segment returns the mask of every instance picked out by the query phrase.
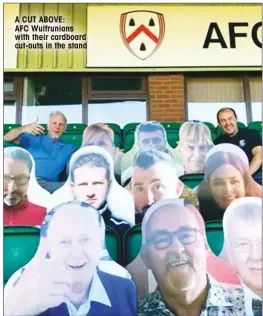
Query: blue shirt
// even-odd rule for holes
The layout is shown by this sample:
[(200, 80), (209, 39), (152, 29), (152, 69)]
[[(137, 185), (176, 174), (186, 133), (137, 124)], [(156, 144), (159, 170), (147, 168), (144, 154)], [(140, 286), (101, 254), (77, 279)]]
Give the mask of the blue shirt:
[(45, 179), (49, 181), (58, 181), (58, 177), (60, 173), (64, 170), (70, 157), (77, 149), (75, 146), (60, 139), (54, 142), (47, 134), (43, 135), (33, 135), (24, 133), (20, 135), (20, 141), (19, 145), (29, 151), (33, 157), (35, 161), (35, 167), (36, 177)]

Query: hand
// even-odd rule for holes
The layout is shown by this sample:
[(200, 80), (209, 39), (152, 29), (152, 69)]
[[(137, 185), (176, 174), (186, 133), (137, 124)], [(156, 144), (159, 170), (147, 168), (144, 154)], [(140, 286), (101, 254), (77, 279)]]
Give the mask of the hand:
[(65, 298), (69, 296), (71, 280), (70, 276), (63, 266), (59, 266), (57, 263), (50, 259), (45, 259), (47, 251), (43, 251), (43, 246), (41, 251), (39, 248), (34, 258), (26, 265), (25, 269), (20, 278), (10, 292), (5, 301), (5, 306), (4, 315), (13, 316), (26, 316), (37, 315), (45, 311), (50, 308), (58, 306), (65, 301)]
[(37, 118), (37, 120), (32, 123), (28, 124), (23, 126), (23, 132), (26, 133), (35, 135), (39, 135), (44, 134), (45, 130), (44, 127), (42, 127), (39, 123), (38, 125), (39, 118)]

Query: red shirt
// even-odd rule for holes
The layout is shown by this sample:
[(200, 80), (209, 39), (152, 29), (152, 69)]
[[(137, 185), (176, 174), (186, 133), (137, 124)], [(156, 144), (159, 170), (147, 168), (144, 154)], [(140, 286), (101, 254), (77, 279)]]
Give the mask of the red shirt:
[(44, 218), (46, 214), (46, 208), (29, 202), (27, 196), (21, 201), (16, 205), (14, 206), (9, 206), (5, 204), (4, 205), (4, 225), (9, 226), (21, 225), (21, 226), (25, 225), (26, 226), (32, 226), (41, 225)]

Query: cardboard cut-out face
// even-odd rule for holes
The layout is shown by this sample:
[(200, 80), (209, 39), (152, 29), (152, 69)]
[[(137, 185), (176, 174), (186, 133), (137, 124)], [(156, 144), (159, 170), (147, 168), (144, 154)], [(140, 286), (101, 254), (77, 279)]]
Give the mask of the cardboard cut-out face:
[(201, 282), (205, 282), (207, 273), (211, 275), (216, 281), (233, 284), (239, 284), (240, 282), (233, 268), (214, 255), (209, 246), (206, 239), (205, 225), (201, 215), (197, 209), (189, 203), (185, 204), (184, 200), (169, 199), (158, 202), (149, 209), (145, 215), (142, 224), (142, 245), (139, 255), (126, 267), (135, 281), (137, 288), (137, 293), (139, 298), (156, 289), (157, 285), (162, 288), (177, 292), (183, 291), (194, 287)]
[(142, 123), (137, 127), (135, 136), (138, 141), (139, 148), (142, 149), (154, 149), (161, 150), (165, 148), (166, 142), (166, 132), (165, 130), (159, 122), (145, 122), (147, 123)]
[(106, 124), (101, 123), (97, 123), (91, 125), (84, 130), (83, 134), (82, 147), (87, 146), (96, 146), (104, 148), (112, 157), (113, 161), (114, 160), (116, 153), (116, 148), (114, 144), (114, 133), (112, 129)]
[(212, 150), (210, 150), (206, 158), (205, 167), (205, 178), (197, 189), (200, 206), (200, 210), (206, 221), (213, 220), (221, 220), (226, 209), (231, 203), (246, 196), (254, 196), (258, 197), (261, 196), (262, 187), (255, 182), (252, 177), (249, 169), (248, 160), (245, 154), (238, 146), (228, 144), (216, 145)]
[(234, 268), (239, 276), (246, 286), (250, 288), (253, 292), (257, 294), (262, 292), (262, 199), (255, 197), (246, 197), (234, 202), (228, 207), (224, 215), (223, 221), (224, 235), (225, 236), (223, 249), (224, 257)]
[(180, 128), (179, 134), (180, 136), (179, 140), (178, 145), (175, 150), (181, 154), (184, 160), (184, 164), (185, 174), (204, 173), (204, 166), (205, 158), (208, 152), (214, 145), (211, 138), (211, 134), (209, 129), (204, 123), (200, 122), (184, 122)]
[(173, 158), (165, 153), (152, 149), (147, 150), (141, 150), (135, 155), (133, 165), (131, 187), (132, 185), (132, 194), (134, 199), (136, 211), (141, 214), (144, 214), (150, 206), (154, 204), (155, 202), (169, 198), (175, 198), (179, 196), (183, 188), (178, 178), (173, 160)]
[(4, 150), (4, 191), (3, 195), (4, 199), (4, 202), (7, 206), (14, 207), (19, 203), (23, 201), (27, 195), (29, 201), (35, 204), (40, 206), (47, 207), (48, 205), (51, 194), (42, 188), (37, 182), (35, 174), (35, 163), (33, 158), (31, 154), (26, 150), (22, 148), (18, 147), (5, 147)]

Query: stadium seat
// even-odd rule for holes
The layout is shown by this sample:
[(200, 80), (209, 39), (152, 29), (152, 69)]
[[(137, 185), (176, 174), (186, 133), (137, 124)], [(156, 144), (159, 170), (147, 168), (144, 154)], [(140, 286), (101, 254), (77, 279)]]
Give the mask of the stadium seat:
[(119, 237), (117, 233), (112, 227), (106, 226), (106, 231), (105, 240), (107, 249), (110, 256), (114, 261), (119, 262), (120, 262), (121, 258), (120, 249), (120, 241)]
[(129, 229), (125, 234), (123, 240), (123, 244), (124, 264), (125, 266), (132, 262), (137, 256), (139, 254), (141, 247), (142, 238), (141, 229), (141, 224), (137, 224)]
[(107, 123), (108, 126), (111, 127), (114, 132), (114, 142), (116, 147), (121, 148), (122, 148), (122, 131), (119, 125), (114, 123)]
[(126, 124), (123, 129), (123, 146), (124, 152), (126, 152), (130, 150), (133, 146), (134, 142), (134, 136), (136, 128), (140, 123), (128, 123), (130, 124)]
[(16, 128), (21, 127), (21, 124), (4, 124), (4, 135), (12, 129)]
[(209, 221), (205, 223), (207, 240), (210, 247), (213, 252), (218, 256), (220, 253), (223, 247), (224, 239), (222, 223), (222, 221), (218, 220), (216, 221)]
[(194, 188), (200, 184), (204, 178), (204, 174), (186, 174), (181, 176), (180, 175), (180, 180), (187, 186), (193, 189)]
[(260, 134), (262, 139), (262, 121), (253, 121), (255, 122), (250, 122), (248, 126), (249, 129), (254, 129), (258, 131)]
[(170, 146), (174, 148), (177, 146), (179, 139), (179, 130), (181, 126), (181, 123), (175, 122), (161, 122), (166, 131), (167, 136), (167, 140)]
[(219, 136), (218, 132), (216, 128), (212, 123), (208, 122), (204, 122), (205, 125), (208, 126), (208, 127), (210, 130), (212, 141), (213, 141)]
[[(4, 124), (4, 135), (12, 129), (16, 128), (21, 127), (21, 124)], [(10, 142), (4, 141), (4, 148), (7, 147), (18, 146)]]
[(38, 247), (40, 236), (40, 232), (39, 228), (27, 226), (5, 226), (4, 229), (4, 282), (6, 283), (11, 276), (15, 272), (26, 264), (32, 259), (35, 254)]
[(62, 139), (65, 141), (70, 143), (74, 145), (78, 148), (82, 147), (81, 146), (82, 140), (82, 134), (84, 130), (87, 126), (86, 124), (69, 124), (68, 123), (66, 132), (63, 136), (62, 134)]
[[(247, 126), (245, 124), (241, 122), (237, 122), (237, 126), (240, 128), (247, 128)], [(223, 134), (223, 130), (218, 124), (217, 128), (216, 128), (219, 135)]]

